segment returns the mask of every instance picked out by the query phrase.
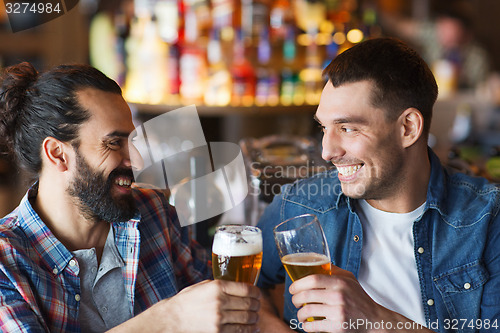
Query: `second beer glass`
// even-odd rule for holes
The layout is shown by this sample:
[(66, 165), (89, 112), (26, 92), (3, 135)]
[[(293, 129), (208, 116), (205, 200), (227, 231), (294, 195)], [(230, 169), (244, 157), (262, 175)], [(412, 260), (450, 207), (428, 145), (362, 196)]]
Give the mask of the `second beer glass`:
[(260, 229), (256, 227), (243, 225), (223, 225), (216, 228), (212, 250), (212, 260), (213, 274), (215, 279), (227, 280), (251, 284), (255, 284), (259, 275), (262, 263), (262, 234)]
[(331, 263), (329, 251), (326, 239), (320, 224), (316, 216), (312, 214), (304, 214), (287, 220), (281, 223), (274, 228), (274, 237), (281, 260), (292, 281), (294, 281), (308, 275), (317, 274), (325, 274), (329, 275), (331, 271)]
[[(275, 241), (281, 261), (292, 281), (295, 281), (303, 277), (314, 274), (331, 274), (331, 263), (328, 245), (324, 233), (317, 217), (312, 214), (303, 214), (289, 219), (277, 225), (274, 229), (274, 237)], [(309, 317), (306, 321), (321, 320), (326, 319), (324, 317)]]

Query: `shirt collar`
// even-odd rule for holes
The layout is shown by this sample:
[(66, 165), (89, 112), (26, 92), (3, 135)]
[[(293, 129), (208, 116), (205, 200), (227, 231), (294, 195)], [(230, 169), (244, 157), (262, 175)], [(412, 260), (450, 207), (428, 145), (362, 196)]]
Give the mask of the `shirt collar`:
[(50, 270), (56, 275), (62, 272), (73, 256), (54, 235), (41, 219), (34, 209), (30, 201), (36, 198), (38, 190), (38, 185), (36, 182), (27, 192), (21, 201), (18, 213), (19, 224), (23, 229), (31, 245), (36, 251), (47, 265)]
[(427, 207), (439, 207), (442, 196), (443, 197), (445, 177), (444, 170), (438, 157), (432, 150), (433, 149), (428, 148), (429, 159), (431, 166), (431, 173), (428, 186), (427, 193)]

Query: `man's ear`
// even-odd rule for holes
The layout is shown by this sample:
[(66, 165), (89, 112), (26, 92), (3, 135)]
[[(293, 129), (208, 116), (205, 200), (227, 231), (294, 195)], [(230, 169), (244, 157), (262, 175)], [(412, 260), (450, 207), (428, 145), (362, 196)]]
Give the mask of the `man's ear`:
[(69, 167), (69, 145), (59, 140), (52, 137), (48, 137), (43, 140), (42, 146), (42, 154), (44, 158), (47, 163), (61, 172), (67, 171)]
[(419, 110), (414, 108), (409, 108), (402, 112), (400, 117), (402, 129), (401, 134), (402, 143), (405, 148), (409, 147), (415, 143), (422, 135), (424, 127), (424, 120), (423, 116)]

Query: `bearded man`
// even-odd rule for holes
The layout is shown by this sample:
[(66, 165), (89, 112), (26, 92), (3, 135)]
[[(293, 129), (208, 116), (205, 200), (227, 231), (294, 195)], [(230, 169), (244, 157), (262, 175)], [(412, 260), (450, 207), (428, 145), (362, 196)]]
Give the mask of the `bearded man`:
[(137, 331), (145, 328), (149, 331), (164, 331), (203, 332), (230, 331), (253, 332), (256, 328), (260, 292), (256, 287), (228, 281), (206, 281), (211, 275), (207, 252), (189, 237), (188, 230), (180, 227), (175, 211), (158, 191), (132, 189), (133, 177), (128, 137), (134, 129), (131, 113), (118, 85), (93, 67), (82, 65), (60, 66), (42, 74), (38, 73), (31, 64), (23, 63), (5, 69), (0, 82), (0, 135), (21, 166), (34, 176), (35, 182), (15, 210), (0, 221), (0, 332), (70, 332)]

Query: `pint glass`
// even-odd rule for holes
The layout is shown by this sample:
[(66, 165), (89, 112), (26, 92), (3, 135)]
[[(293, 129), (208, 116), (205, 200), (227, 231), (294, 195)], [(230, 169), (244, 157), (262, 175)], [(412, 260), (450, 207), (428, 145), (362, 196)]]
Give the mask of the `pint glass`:
[(223, 225), (216, 228), (212, 250), (212, 260), (213, 274), (215, 279), (227, 280), (251, 284), (255, 284), (259, 275), (262, 263), (262, 234), (260, 229), (256, 227), (243, 225)]
[[(328, 245), (322, 228), (316, 216), (312, 214), (304, 214), (287, 220), (277, 225), (274, 229), (274, 238), (283, 266), (293, 282), (303, 277), (314, 274), (331, 274), (331, 263)], [(306, 321), (322, 320), (326, 317), (309, 317)]]
[(283, 264), (292, 281), (294, 281), (308, 275), (317, 274), (330, 274), (331, 270), (331, 262), (327, 242), (321, 226), (316, 216), (312, 214), (305, 214), (287, 220), (281, 223), (274, 228), (274, 236), (280, 257)]

